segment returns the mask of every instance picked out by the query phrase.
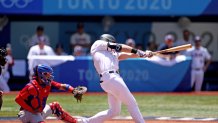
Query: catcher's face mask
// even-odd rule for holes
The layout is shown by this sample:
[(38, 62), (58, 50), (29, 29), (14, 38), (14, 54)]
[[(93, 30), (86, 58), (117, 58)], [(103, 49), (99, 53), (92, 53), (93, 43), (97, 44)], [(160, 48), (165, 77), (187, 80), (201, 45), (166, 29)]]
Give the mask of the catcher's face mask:
[(37, 67), (36, 65), (35, 71), (37, 74), (35, 75), (39, 77), (37, 78), (43, 83), (41, 84), (50, 85), (51, 82), (54, 78), (53, 74), (53, 70), (50, 66), (44, 65), (38, 65)]
[(54, 79), (54, 75), (53, 77), (52, 73), (47, 72), (43, 72), (41, 76), (41, 78), (42, 82), (46, 84), (46, 85), (50, 85), (51, 81)]

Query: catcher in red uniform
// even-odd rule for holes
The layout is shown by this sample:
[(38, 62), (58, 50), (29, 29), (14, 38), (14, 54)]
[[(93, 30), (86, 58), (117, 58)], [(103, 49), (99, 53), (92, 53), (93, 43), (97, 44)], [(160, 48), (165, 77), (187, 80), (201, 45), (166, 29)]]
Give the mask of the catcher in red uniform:
[(81, 102), (82, 96), (87, 90), (87, 88), (82, 86), (75, 88), (67, 84), (63, 84), (53, 81), (53, 71), (51, 67), (46, 65), (37, 65), (34, 69), (34, 74), (33, 78), (30, 83), (27, 84), (19, 93), (16, 97), (15, 101), (21, 106), (20, 111), (18, 114), (18, 118), (24, 123), (44, 123), (44, 119), (51, 114), (53, 114), (60, 119), (66, 122), (75, 123), (77, 123), (77, 120), (68, 113), (65, 111), (63, 109), (58, 102), (53, 102), (48, 105), (46, 102), (48, 96), (52, 86), (60, 90), (64, 90), (74, 94), (74, 97)]

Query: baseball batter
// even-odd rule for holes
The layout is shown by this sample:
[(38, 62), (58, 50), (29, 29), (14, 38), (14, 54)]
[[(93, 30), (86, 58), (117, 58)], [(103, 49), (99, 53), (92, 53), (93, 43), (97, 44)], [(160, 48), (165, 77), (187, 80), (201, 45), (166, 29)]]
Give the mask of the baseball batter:
[[(67, 84), (63, 84), (53, 81), (53, 74), (52, 76), (53, 71), (51, 67), (50, 66), (42, 65), (37, 65), (34, 69), (34, 75), (33, 80), (24, 87), (19, 93), (16, 97), (15, 101), (21, 106), (20, 111), (18, 114), (18, 118), (24, 123), (44, 123), (44, 119), (48, 116), (52, 114), (53, 114), (63, 121), (73, 123), (77, 123), (77, 120), (68, 113), (65, 111), (63, 109), (58, 102), (53, 102), (48, 105), (46, 105), (47, 98), (51, 89), (51, 87), (54, 87), (60, 90), (64, 90), (74, 94), (75, 97), (76, 93), (75, 90), (78, 90)], [(86, 89), (85, 91), (81, 91), (80, 94), (85, 93)]]
[(203, 82), (204, 77), (204, 73), (207, 69), (211, 61), (211, 55), (209, 54), (207, 49), (201, 46), (201, 38), (198, 36), (196, 36), (195, 39), (195, 46), (188, 50), (187, 51), (187, 55), (192, 57), (192, 71), (191, 75), (192, 77), (191, 82), (191, 86), (192, 88), (195, 84), (194, 90), (197, 91), (201, 91), (201, 89)]
[(108, 95), (108, 99), (109, 109), (98, 113), (94, 116), (87, 119), (86, 119), (88, 123), (103, 123), (103, 122), (112, 118), (115, 116), (119, 115), (119, 114), (121, 110), (121, 103), (125, 104), (127, 107), (129, 112), (133, 119), (136, 123), (144, 123), (144, 120), (142, 115), (140, 112), (139, 108), (135, 99), (119, 74), (119, 61), (122, 60), (129, 58), (144, 57), (149, 57), (153, 56), (151, 51), (146, 51), (146, 52), (132, 48), (132, 47), (122, 44), (118, 44), (113, 36), (108, 34), (105, 34), (101, 35), (100, 40), (95, 41), (93, 45), (91, 47), (91, 54), (93, 58), (95, 68), (100, 77), (100, 84), (102, 88)]

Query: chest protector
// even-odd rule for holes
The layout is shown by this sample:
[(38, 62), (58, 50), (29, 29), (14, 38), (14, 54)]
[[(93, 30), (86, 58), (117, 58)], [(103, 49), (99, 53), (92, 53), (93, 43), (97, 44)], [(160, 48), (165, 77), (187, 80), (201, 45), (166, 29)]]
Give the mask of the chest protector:
[(28, 105), (34, 109), (36, 109), (40, 111), (44, 111), (43, 110), (46, 104), (47, 98), (51, 89), (51, 86), (43, 86), (39, 84), (38, 83), (36, 80), (33, 80), (33, 81), (26, 85), (24, 89), (23, 88), (21, 92), (20, 90), (20, 95), (26, 103)]

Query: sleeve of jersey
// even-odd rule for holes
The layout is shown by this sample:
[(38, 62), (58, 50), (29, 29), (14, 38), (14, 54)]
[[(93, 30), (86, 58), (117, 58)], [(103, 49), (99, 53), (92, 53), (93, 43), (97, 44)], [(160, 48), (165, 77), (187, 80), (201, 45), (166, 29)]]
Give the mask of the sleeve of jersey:
[(205, 49), (205, 51), (206, 59), (209, 60), (211, 59), (211, 55), (209, 53), (207, 49)]
[(92, 56), (95, 52), (100, 51), (106, 51), (108, 47), (107, 48), (107, 43), (109, 42), (99, 40), (97, 41), (92, 45), (91, 50), (91, 52)]
[(33, 53), (32, 53), (33, 51), (33, 47), (31, 47), (28, 53), (27, 58), (28, 59), (30, 59)]
[(56, 88), (59, 89), (61, 88), (61, 83), (54, 81), (52, 81), (51, 84), (51, 86)]

